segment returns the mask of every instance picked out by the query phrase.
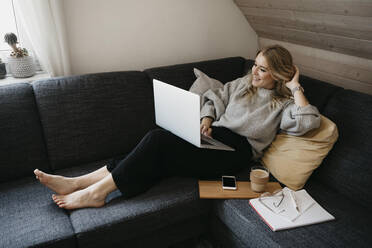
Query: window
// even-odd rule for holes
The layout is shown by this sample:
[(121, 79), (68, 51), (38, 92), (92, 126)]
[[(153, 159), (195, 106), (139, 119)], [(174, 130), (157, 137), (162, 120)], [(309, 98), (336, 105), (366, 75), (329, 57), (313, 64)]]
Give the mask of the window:
[[(15, 15), (13, 1), (11, 0), (1, 0), (0, 3), (0, 57), (1, 58), (3, 63), (7, 62), (7, 57), (11, 51), (11, 49), (8, 44), (4, 41), (4, 35), (9, 32), (13, 32), (14, 33), (19, 37), (19, 36), (16, 23), (16, 17)], [(6, 70), (9, 76), (9, 69), (7, 64), (6, 65)], [(20, 41), (19, 38), (18, 41)]]
[(1, 0), (0, 3), (0, 36), (1, 40), (0, 45), (0, 51), (10, 51), (10, 48), (7, 43), (4, 42), (4, 35), (7, 33), (12, 32), (16, 34), (18, 38), (19, 37), (16, 23), (16, 19), (14, 11), (13, 2), (12, 0)]
[[(11, 50), (10, 46), (4, 41), (4, 35), (11, 32), (17, 35), (18, 41), (19, 42), (18, 46), (25, 47), (28, 51), (30, 55), (34, 57), (37, 72), (38, 71), (42, 71), (39, 62), (33, 52), (31, 48), (30, 43), (21, 27), (17, 24), (17, 16), (14, 7), (13, 0), (0, 0), (0, 57), (3, 62), (7, 63), (7, 58), (10, 54)], [(7, 70), (9, 73), (9, 69), (7, 65)]]

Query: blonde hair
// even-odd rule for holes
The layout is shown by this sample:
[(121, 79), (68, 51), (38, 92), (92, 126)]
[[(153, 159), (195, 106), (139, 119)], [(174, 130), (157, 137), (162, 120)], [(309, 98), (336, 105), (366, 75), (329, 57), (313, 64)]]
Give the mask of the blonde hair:
[[(291, 99), (292, 95), (291, 91), (286, 87), (285, 83), (291, 80), (295, 74), (296, 70), (293, 64), (292, 56), (289, 51), (285, 48), (279, 45), (271, 45), (263, 48), (257, 52), (256, 57), (261, 53), (265, 57), (268, 67), (270, 73), (272, 77), (275, 81), (274, 93), (272, 97), (272, 107), (276, 107), (282, 104), (284, 100)], [(249, 96), (253, 95), (257, 91), (257, 87), (251, 86), (247, 91), (247, 95)], [(250, 81), (253, 79), (250, 77)]]

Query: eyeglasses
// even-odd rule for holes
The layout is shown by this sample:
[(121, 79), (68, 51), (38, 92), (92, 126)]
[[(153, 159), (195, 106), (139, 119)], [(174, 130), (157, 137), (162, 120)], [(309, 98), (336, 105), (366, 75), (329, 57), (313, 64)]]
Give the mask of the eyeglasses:
[(277, 190), (272, 193), (268, 192), (262, 193), (260, 197), (258, 198), (259, 202), (271, 211), (275, 213), (278, 213), (284, 210), (279, 208), (282, 202), (283, 202), (284, 196), (283, 192), (280, 188), (279, 190)]

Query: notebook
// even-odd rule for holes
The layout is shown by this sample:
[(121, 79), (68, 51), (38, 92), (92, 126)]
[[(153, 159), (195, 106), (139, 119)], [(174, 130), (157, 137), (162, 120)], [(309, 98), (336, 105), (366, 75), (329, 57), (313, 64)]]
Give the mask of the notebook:
[[(250, 200), (250, 204), (267, 225), (271, 228), (272, 231), (277, 231), (282, 230), (319, 223), (327, 221), (334, 220), (335, 218), (317, 203), (304, 189), (297, 191), (293, 191), (286, 187), (283, 190), (283, 199), (278, 194), (271, 197), (261, 198), (261, 201), (257, 198)], [(279, 207), (274, 206), (280, 202)]]

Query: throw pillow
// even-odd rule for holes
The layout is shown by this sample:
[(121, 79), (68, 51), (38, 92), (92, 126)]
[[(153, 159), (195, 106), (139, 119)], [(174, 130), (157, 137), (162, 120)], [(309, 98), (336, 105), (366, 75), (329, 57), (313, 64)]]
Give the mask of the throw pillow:
[(277, 180), (294, 190), (297, 190), (302, 188), (312, 173), (322, 162), (328, 153), (332, 148), (338, 137), (338, 133), (337, 126), (332, 121), (322, 115), (320, 128), (312, 130), (301, 136), (294, 136), (283, 133), (278, 134), (275, 139), (265, 152), (261, 160), (264, 166), (268, 168), (270, 172)]
[[(207, 90), (212, 89), (223, 88), (223, 84), (219, 81), (210, 77), (198, 69), (194, 68), (194, 73), (197, 78), (192, 85), (189, 90), (191, 92), (197, 94), (201, 97)], [(203, 104), (202, 101), (200, 101), (200, 106), (201, 108)]]

